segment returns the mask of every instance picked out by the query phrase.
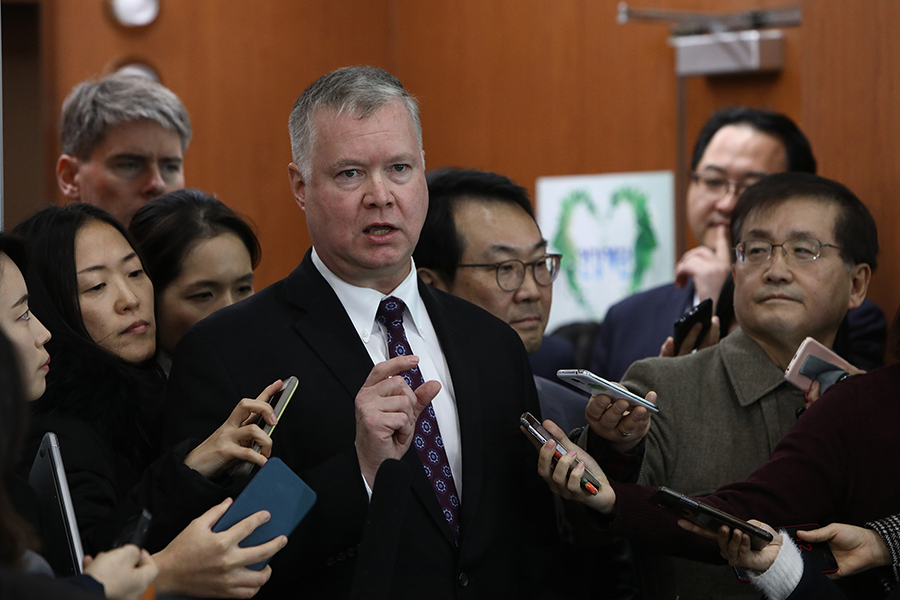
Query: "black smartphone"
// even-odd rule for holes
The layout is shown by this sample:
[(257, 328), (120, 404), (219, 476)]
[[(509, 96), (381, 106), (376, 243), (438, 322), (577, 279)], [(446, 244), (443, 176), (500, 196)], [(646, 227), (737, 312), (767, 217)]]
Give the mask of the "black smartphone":
[[(283, 382), (282, 386), (279, 391), (272, 395), (268, 401), (269, 405), (273, 407), (274, 413), (277, 419), (280, 419), (289, 402), (297, 388), (299, 383), (297, 377), (291, 376)], [(233, 477), (242, 477), (250, 474), (254, 466), (252, 463), (244, 461), (232, 467), (228, 473)], [(271, 437), (278, 424), (270, 425), (264, 421), (263, 416), (259, 415), (253, 422), (262, 429), (264, 433)], [(259, 452), (261, 448), (258, 444), (254, 443), (253, 448), (254, 452)]]
[[(568, 452), (537, 420), (530, 412), (526, 412), (520, 418), (520, 423), (526, 431), (530, 435), (543, 446), (549, 440), (553, 440), (556, 445), (556, 450), (554, 456), (554, 466), (559, 458)], [(586, 467), (580, 482), (582, 489), (593, 495), (596, 495), (602, 484)], [(576, 464), (583, 462), (576, 459)]]
[(706, 299), (695, 306), (689, 309), (675, 322), (673, 334), (674, 344), (674, 353), (677, 356), (685, 339), (693, 327), (698, 323), (702, 323), (701, 331), (696, 340), (693, 350), (698, 347), (707, 334), (711, 326), (711, 319), (713, 315), (713, 303), (711, 299)]
[(152, 515), (146, 508), (142, 510), (141, 515), (135, 519), (131, 519), (123, 528), (119, 535), (113, 543), (112, 548), (117, 548), (126, 544), (133, 544), (142, 549), (152, 521)]
[(751, 537), (751, 547), (755, 550), (760, 550), (773, 540), (772, 534), (765, 530), (715, 508), (685, 496), (661, 485), (649, 499), (650, 503), (659, 505), (677, 516), (716, 533), (723, 524), (732, 529), (739, 529)]
[[(779, 531), (784, 531), (792, 539), (811, 566), (825, 574), (836, 573), (839, 567), (836, 559), (827, 542), (810, 542), (797, 537), (797, 531), (808, 531), (820, 528), (819, 524), (805, 524), (796, 526), (772, 527)], [(740, 567), (733, 567), (735, 574), (740, 581), (749, 582), (751, 578), (748, 569)]]

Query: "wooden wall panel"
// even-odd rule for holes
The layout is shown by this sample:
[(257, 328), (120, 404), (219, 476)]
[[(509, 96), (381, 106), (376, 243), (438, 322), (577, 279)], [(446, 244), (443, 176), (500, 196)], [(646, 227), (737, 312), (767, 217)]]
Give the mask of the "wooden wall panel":
[[(664, 24), (634, 23), (623, 25), (616, 23), (616, 2), (521, 0), (514, 2), (466, 0), (422, 3), (414, 0), (395, 0), (392, 4), (396, 28), (391, 51), (398, 75), (422, 101), (428, 167), (467, 166), (504, 172), (533, 191), (537, 176), (669, 169), (677, 171), (677, 80), (674, 73), (674, 51), (668, 44), (669, 27)], [(686, 86), (686, 138), (689, 147), (710, 113), (729, 104), (777, 109), (800, 121), (799, 28), (785, 30), (785, 68), (780, 74), (687, 79)], [(792, 4), (791, 0), (643, 0), (629, 3), (633, 7), (724, 12)]]
[[(126, 30), (110, 23), (100, 1), (40, 0), (43, 9), (49, 157), (58, 156), (55, 126), (61, 101), (77, 81), (98, 75), (125, 57), (143, 58), (159, 70), (165, 83), (183, 98), (191, 114), (196, 134), (186, 157), (187, 184), (211, 192), (251, 216), (258, 225), (265, 251), (257, 279), (264, 285), (286, 274), (309, 244), (302, 213), (294, 206), (287, 183), (286, 166), (290, 159), (285, 121), (295, 97), (318, 75), (346, 64), (370, 63), (392, 70), (421, 101), (428, 167), (467, 166), (504, 172), (532, 190), (537, 176), (676, 168), (676, 80), (666, 24), (616, 24), (616, 2), (609, 0), (434, 0), (353, 0), (337, 3), (320, 0), (165, 0), (158, 22), (143, 30)], [(769, 107), (797, 117), (800, 96), (799, 55), (800, 30), (787, 30), (787, 65), (781, 75), (744, 78), (693, 79), (687, 83), (687, 139), (691, 141), (710, 112), (729, 103)], [(792, 0), (635, 0), (632, 7), (727, 11), (789, 4)], [(48, 189), (57, 197), (48, 159)]]
[(893, 317), (900, 302), (900, 205), (897, 199), (900, 181), (900, 40), (896, 33), (900, 20), (900, 4), (893, 0), (811, 0), (803, 3), (805, 25), (802, 61), (803, 112), (805, 125), (815, 146), (821, 174), (840, 181), (850, 187), (870, 209), (877, 222), (881, 249), (879, 268), (873, 279), (869, 294), (885, 311), (889, 319)]
[[(319, 75), (344, 65), (369, 63), (387, 68), (387, 15), (380, 4), (362, 0), (335, 3), (324, 0), (273, 0), (246, 2), (239, 0), (193, 0), (163, 1), (159, 20), (143, 30), (130, 30), (114, 25), (104, 13), (102, 2), (45, 0), (54, 44), (52, 60), (56, 74), (50, 111), (56, 120), (63, 99), (78, 81), (97, 76), (128, 57), (140, 59), (157, 68), (165, 84), (182, 98), (191, 116), (194, 136), (185, 160), (186, 184), (217, 195), (224, 202), (250, 216), (258, 227), (263, 247), (263, 261), (256, 274), (261, 287), (286, 275), (296, 265), (309, 244), (305, 222), (290, 193), (286, 168), (291, 159), (286, 123), (295, 98)], [(54, 141), (53, 159), (59, 154), (58, 141)]]

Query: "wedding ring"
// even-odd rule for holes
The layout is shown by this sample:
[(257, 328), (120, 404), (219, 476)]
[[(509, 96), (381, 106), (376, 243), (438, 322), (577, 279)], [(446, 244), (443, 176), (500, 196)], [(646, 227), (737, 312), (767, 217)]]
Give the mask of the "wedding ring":
[(625, 437), (629, 437), (633, 435), (635, 433), (631, 432), (627, 433), (622, 431), (616, 426), (615, 428), (618, 433), (622, 436)]

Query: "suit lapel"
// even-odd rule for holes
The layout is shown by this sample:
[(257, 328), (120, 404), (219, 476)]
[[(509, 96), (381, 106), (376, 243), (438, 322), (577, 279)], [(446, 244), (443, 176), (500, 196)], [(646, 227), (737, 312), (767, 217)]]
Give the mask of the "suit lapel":
[[(479, 378), (480, 368), (471, 349), (474, 343), (470, 334), (470, 328), (453, 313), (456, 313), (445, 304), (442, 294), (419, 280), (419, 290), (436, 332), (452, 378), (461, 436), (463, 481), (461, 520), (461, 537), (466, 537), (467, 524), (472, 522), (482, 488), (483, 478), (483, 421)], [(426, 479), (430, 495), (434, 498), (434, 493)], [(444, 526), (449, 536), (449, 527)], [(435, 498), (434, 505), (439, 506)]]
[(307, 252), (301, 264), (289, 277), (287, 289), (287, 300), (305, 312), (294, 324), (296, 330), (332, 373), (334, 377), (354, 400), (373, 366), (371, 359), (353, 327), (351, 320), (334, 292), (312, 263), (311, 253)]

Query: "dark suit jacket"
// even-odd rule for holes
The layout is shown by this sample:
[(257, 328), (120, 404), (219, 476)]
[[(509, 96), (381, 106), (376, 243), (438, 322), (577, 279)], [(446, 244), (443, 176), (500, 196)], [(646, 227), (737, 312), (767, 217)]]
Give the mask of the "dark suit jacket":
[[(272, 563), (273, 575), (258, 597), (348, 597), (357, 551), (368, 509), (368, 500), (356, 457), (354, 399), (374, 365), (333, 290), (315, 268), (308, 253), (294, 273), (257, 294), (202, 321), (183, 337), (176, 352), (167, 395), (164, 444), (192, 436), (205, 437), (228, 416), (238, 398), (255, 396), (275, 379), (296, 375), (301, 382), (273, 436), (275, 456), (279, 456), (316, 491), (319, 501)], [(538, 402), (525, 351), (517, 334), (502, 322), (474, 305), (420, 284), (419, 289), (438, 336), (451, 372), (459, 417), (463, 465), (460, 545), (457, 549), (413, 448), (404, 457), (413, 475), (397, 553), (393, 596), (414, 598), (503, 597), (534, 593), (538, 576), (551, 553), (542, 545), (555, 543), (555, 524), (549, 490), (536, 474), (537, 453), (518, 428), (519, 415), (526, 410), (538, 414)]]
[(576, 368), (575, 354), (573, 344), (568, 340), (559, 337), (545, 336), (538, 351), (529, 356), (529, 361), (534, 375), (553, 381), (558, 381), (556, 374), (558, 370)]
[[(631, 364), (640, 359), (657, 356), (667, 336), (672, 335), (673, 325), (691, 304), (694, 296), (694, 287), (692, 283), (681, 289), (670, 283), (629, 297), (612, 306), (608, 311), (595, 343), (589, 369), (597, 374), (612, 381), (620, 381)], [(861, 306), (848, 312), (835, 343), (835, 350), (851, 363), (865, 371), (883, 366), (887, 324), (884, 314), (874, 302), (866, 298)]]
[(553, 420), (557, 425), (567, 433), (577, 427), (586, 425), (585, 408), (589, 399), (588, 395), (577, 392), (572, 389), (554, 381), (535, 375), (534, 380), (537, 391), (543, 419)]

